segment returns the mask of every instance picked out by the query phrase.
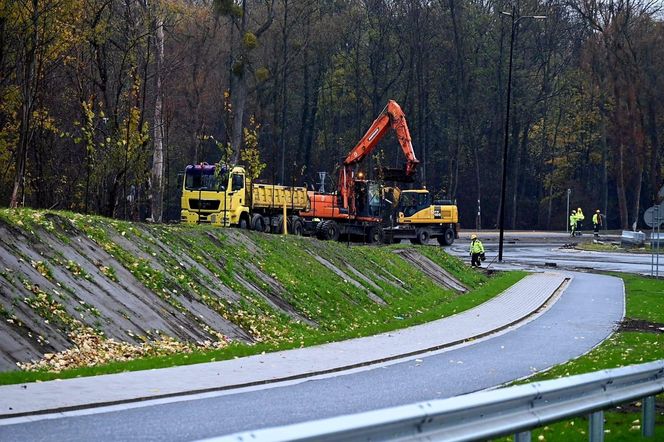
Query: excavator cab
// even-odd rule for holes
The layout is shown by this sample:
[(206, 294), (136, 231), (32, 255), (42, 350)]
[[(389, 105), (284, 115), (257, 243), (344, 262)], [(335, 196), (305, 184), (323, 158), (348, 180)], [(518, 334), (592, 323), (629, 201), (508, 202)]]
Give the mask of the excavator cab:
[(406, 191), (402, 192), (398, 210), (406, 217), (411, 217), (422, 210), (427, 209), (431, 206), (431, 196), (429, 192), (425, 190), (421, 190), (417, 191)]
[(369, 218), (377, 218), (381, 216), (381, 207), (382, 203), (381, 192), (381, 187), (379, 183), (375, 181), (361, 180), (356, 180), (354, 183), (355, 213), (356, 217)]

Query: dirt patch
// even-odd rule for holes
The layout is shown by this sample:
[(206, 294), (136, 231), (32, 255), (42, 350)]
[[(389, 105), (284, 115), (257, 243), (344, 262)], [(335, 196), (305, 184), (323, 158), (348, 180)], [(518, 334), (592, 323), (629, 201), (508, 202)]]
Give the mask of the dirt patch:
[[(637, 413), (641, 412), (642, 408), (641, 402), (635, 402), (623, 404), (614, 408), (614, 411), (621, 413), (627, 413), (625, 414), (633, 413)], [(660, 415), (664, 415), (664, 401), (656, 398), (655, 405), (655, 412)]]
[(239, 275), (235, 275), (236, 280), (246, 289), (260, 296), (269, 304), (274, 308), (278, 310), (282, 310), (293, 319), (307, 324), (312, 327), (317, 327), (316, 323), (302, 315), (294, 309), (292, 305), (285, 301), (282, 296), (283, 291), (276, 294), (272, 293), (268, 290), (263, 290), (253, 283), (247, 280)]
[(576, 249), (578, 244), (577, 242), (572, 242), (574, 243), (566, 243), (559, 247), (561, 249)]
[(351, 284), (360, 289), (366, 292), (367, 296), (373, 301), (379, 304), (384, 305), (387, 303), (384, 300), (374, 293), (369, 290), (360, 283), (351, 277), (346, 273), (329, 261), (319, 256), (314, 256), (317, 261), (340, 277), (346, 282)]
[(451, 274), (426, 257), (415, 250), (407, 249), (401, 249), (394, 252), (406, 260), (410, 262), (418, 269), (424, 273), (436, 282), (457, 292), (466, 293), (468, 290), (462, 283)]
[(262, 253), (261, 252), (255, 243), (247, 236), (242, 231), (238, 229), (237, 233), (228, 237), (228, 242), (234, 245), (246, 248), (247, 251), (253, 255), (258, 256)]
[(658, 334), (664, 334), (664, 323), (655, 323), (643, 320), (627, 318), (625, 318), (619, 325), (618, 331), (643, 332), (653, 333)]

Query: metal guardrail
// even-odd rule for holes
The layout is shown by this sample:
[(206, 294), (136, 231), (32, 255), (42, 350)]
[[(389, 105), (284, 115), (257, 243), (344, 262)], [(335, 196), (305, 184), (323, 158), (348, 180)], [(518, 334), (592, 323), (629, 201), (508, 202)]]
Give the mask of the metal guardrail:
[(655, 395), (664, 393), (664, 360), (654, 362), (569, 377), (488, 391), (484, 391), (446, 399), (420, 403), (290, 425), (234, 434), (207, 440), (216, 442), (319, 441), (341, 440), (346, 441), (369, 440), (416, 440), (467, 441), (490, 438), (514, 434), (514, 440), (520, 442), (531, 441), (530, 430), (540, 426), (576, 416), (589, 415), (589, 440), (593, 442), (604, 441), (603, 410), (627, 402), (640, 399), (642, 403), (642, 435), (653, 438), (655, 425)]

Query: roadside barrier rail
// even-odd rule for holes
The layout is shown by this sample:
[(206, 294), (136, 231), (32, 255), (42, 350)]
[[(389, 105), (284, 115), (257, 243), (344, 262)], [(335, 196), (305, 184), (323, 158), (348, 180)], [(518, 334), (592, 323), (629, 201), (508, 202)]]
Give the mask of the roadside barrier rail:
[(421, 440), (462, 441), (479, 440), (514, 434), (514, 440), (520, 442), (531, 441), (531, 429), (568, 418), (589, 415), (589, 441), (596, 442), (604, 441), (604, 427), (603, 410), (627, 402), (640, 400), (642, 404), (641, 432), (644, 437), (654, 437), (655, 425), (655, 396), (664, 392), (664, 359), (653, 362), (546, 381), (474, 393), (446, 399), (425, 402), (289, 425), (233, 434), (207, 440), (220, 442), (239, 441), (273, 442), (280, 441), (298, 441)]

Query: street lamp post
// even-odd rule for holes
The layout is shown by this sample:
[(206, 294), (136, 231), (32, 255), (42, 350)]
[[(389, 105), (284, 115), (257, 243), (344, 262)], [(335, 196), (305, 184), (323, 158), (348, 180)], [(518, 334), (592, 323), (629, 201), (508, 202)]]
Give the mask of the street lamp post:
[(539, 19), (545, 19), (548, 17), (539, 15), (527, 16), (517, 16), (515, 7), (511, 12), (502, 12), (500, 13), (511, 17), (512, 21), (511, 30), (509, 60), (506, 108), (506, 112), (502, 168), (502, 176), (500, 206), (499, 233), (499, 248), (498, 261), (502, 262), (503, 253), (504, 231), (505, 207), (506, 179), (507, 177), (507, 160), (509, 133), (511, 90), (512, 74), (513, 52), (515, 33), (519, 21), (526, 18)]
[(570, 198), (571, 190), (569, 187), (567, 190), (567, 208), (565, 221), (566, 227), (566, 233), (570, 232), (569, 231), (569, 222)]

